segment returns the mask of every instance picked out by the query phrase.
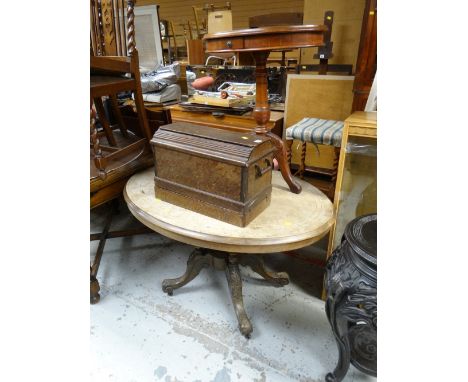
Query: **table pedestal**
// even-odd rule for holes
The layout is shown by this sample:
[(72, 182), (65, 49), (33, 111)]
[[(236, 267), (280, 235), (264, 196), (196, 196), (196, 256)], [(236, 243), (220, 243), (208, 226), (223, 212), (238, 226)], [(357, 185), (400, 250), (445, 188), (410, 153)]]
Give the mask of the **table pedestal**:
[(196, 277), (204, 267), (211, 266), (216, 269), (225, 271), (228, 284), (234, 309), (238, 320), (240, 332), (249, 339), (253, 329), (252, 325), (245, 311), (242, 293), (242, 279), (240, 274), (239, 265), (248, 266), (255, 272), (276, 286), (283, 286), (289, 283), (289, 279), (287, 273), (283, 272), (274, 272), (268, 271), (265, 267), (262, 257), (258, 255), (240, 254), (236, 254), (199, 248), (196, 248), (190, 255), (187, 264), (187, 268), (184, 274), (180, 277), (172, 279), (165, 279), (162, 284), (162, 290), (172, 296), (174, 290), (186, 285)]

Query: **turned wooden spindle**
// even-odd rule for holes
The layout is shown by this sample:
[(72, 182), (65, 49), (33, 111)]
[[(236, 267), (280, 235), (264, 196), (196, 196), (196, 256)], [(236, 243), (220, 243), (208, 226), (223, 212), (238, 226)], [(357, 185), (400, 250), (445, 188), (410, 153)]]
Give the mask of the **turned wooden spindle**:
[(135, 1), (133, 0), (128, 0), (127, 3), (127, 44), (128, 52), (129, 56), (132, 56), (135, 50), (136, 42), (135, 44), (135, 39), (134, 16), (134, 7)]
[(307, 144), (306, 142), (302, 142), (301, 159), (299, 174), (300, 178), (303, 179), (304, 179), (305, 168), (306, 152), (307, 148)]
[(105, 158), (103, 158), (97, 131), (95, 123), (96, 119), (96, 113), (91, 102), (90, 113), (90, 136), (91, 144), (93, 148), (94, 161), (95, 165), (99, 172), (99, 176), (103, 181), (107, 175), (105, 169)]
[(257, 124), (255, 131), (258, 134), (265, 135), (268, 131), (267, 124), (270, 118), (270, 111), (268, 101), (268, 92), (267, 73), (266, 64), (269, 53), (268, 51), (260, 51), (252, 53), (256, 64), (255, 74), (256, 76), (256, 100), (255, 107), (252, 114)]
[(293, 140), (288, 140), (286, 141), (287, 151), (287, 161), (289, 166), (291, 165), (292, 155), (292, 148)]

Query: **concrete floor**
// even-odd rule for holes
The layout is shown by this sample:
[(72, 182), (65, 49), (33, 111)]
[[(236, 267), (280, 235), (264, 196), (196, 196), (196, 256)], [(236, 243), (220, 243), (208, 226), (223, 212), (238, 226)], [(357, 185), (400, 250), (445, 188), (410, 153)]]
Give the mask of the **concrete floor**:
[[(338, 351), (320, 298), (323, 269), (313, 264), (314, 259), (324, 259), (326, 242), (298, 251), (298, 255), (313, 262), (278, 254), (269, 255), (264, 259), (271, 269), (288, 272), (291, 281), (288, 286), (277, 288), (262, 281), (249, 268), (242, 268), (244, 303), (254, 329), (250, 341), (243, 337), (238, 330), (224, 273), (205, 268), (196, 279), (186, 286), (175, 291), (171, 298), (161, 291), (161, 280), (182, 275), (192, 247), (155, 234), (147, 234), (125, 238), (111, 239), (107, 241), (98, 276), (101, 287), (101, 301), (90, 307), (91, 321), (91, 380), (137, 382), (157, 381), (168, 382), (262, 382), (323, 381), (326, 373), (334, 369), (338, 358)], [(123, 205), (122, 209), (111, 229), (118, 229), (140, 225)], [(91, 211), (91, 232), (98, 232), (104, 223), (105, 207)], [(358, 371), (351, 366), (344, 382), (360, 382), (377, 380)], [(97, 242), (91, 244), (91, 256), (95, 253)]]

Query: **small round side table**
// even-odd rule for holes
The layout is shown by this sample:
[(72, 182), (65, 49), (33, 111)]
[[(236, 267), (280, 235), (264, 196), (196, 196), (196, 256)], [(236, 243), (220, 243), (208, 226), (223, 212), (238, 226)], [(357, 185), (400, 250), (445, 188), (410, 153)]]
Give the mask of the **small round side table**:
[(235, 226), (157, 199), (154, 195), (154, 169), (149, 169), (135, 175), (128, 181), (124, 191), (124, 197), (132, 214), (149, 228), (165, 236), (196, 247), (187, 261), (186, 273), (180, 277), (163, 281), (163, 291), (171, 295), (175, 289), (182, 287), (194, 279), (204, 267), (211, 266), (216, 269), (225, 271), (233, 305), (238, 320), (240, 332), (248, 338), (253, 330), (244, 308), (242, 292), (242, 281), (238, 265), (249, 266), (253, 271), (278, 287), (289, 283), (288, 275), (284, 272), (271, 272), (265, 268), (261, 254), (293, 250), (313, 244), (328, 233), (334, 221), (333, 206), (329, 199), (320, 191), (308, 183), (299, 181), (304, 191), (298, 195), (290, 192), (288, 186), (277, 171), (273, 171), (271, 205), (246, 227)]
[(377, 214), (372, 214), (359, 217), (350, 222), (346, 227), (340, 246), (334, 251), (327, 264), (326, 287), (327, 291), (326, 310), (327, 316), (330, 323), (339, 349), (339, 361), (334, 371), (326, 376), (326, 382), (340, 382), (346, 374), (351, 362), (358, 370), (377, 377)]

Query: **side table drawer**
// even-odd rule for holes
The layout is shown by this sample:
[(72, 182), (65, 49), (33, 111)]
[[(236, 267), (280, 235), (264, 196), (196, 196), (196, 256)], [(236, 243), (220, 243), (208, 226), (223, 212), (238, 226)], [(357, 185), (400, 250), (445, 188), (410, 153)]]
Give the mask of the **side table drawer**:
[(213, 40), (206, 41), (206, 51), (220, 51), (224, 50), (229, 51), (236, 50), (244, 48), (244, 38), (240, 37), (235, 38), (225, 38)]

